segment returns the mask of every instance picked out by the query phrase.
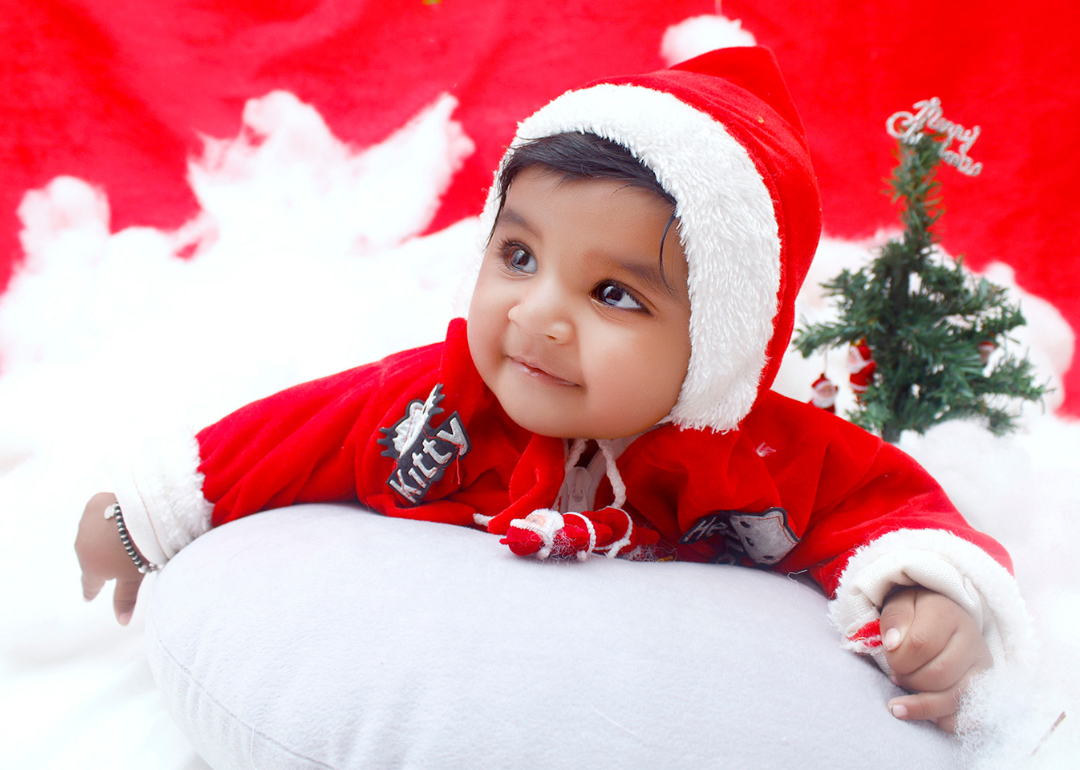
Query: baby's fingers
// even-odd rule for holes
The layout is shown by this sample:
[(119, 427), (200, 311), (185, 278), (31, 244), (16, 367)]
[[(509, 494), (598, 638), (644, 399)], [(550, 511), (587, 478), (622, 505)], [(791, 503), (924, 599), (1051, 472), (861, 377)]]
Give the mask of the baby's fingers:
[(81, 581), (83, 594), (85, 601), (90, 601), (96, 597), (105, 583), (105, 579), (96, 574), (92, 575), (84, 571), (81, 577)]
[(137, 572), (134, 577), (118, 579), (114, 594), (114, 612), (118, 621), (122, 625), (127, 625), (133, 614), (137, 599), (139, 587), (143, 578), (143, 574)]
[(963, 688), (959, 686), (940, 692), (924, 692), (895, 698), (889, 701), (888, 708), (893, 716), (904, 721), (915, 720), (932, 720), (943, 730), (953, 734), (956, 729), (956, 717)]
[(889, 701), (887, 705), (891, 714), (898, 719), (906, 721), (915, 720), (932, 720), (943, 730), (950, 733), (956, 733), (956, 717), (962, 697), (970, 684), (972, 678), (986, 670), (988, 666), (980, 663), (973, 666), (962, 676), (956, 684), (940, 691), (920, 692), (895, 698)]
[[(973, 626), (956, 632), (949, 638), (944, 647), (917, 669), (903, 673), (900, 666), (893, 670), (896, 683), (908, 690), (938, 692), (965, 683), (972, 673), (991, 667), (993, 662), (985, 641)], [(915, 665), (919, 660), (919, 656), (911, 656), (904, 661), (904, 665)], [(924, 645), (923, 650), (930, 652)], [(917, 637), (914, 630), (912, 636)], [(891, 666), (895, 660), (890, 660)]]

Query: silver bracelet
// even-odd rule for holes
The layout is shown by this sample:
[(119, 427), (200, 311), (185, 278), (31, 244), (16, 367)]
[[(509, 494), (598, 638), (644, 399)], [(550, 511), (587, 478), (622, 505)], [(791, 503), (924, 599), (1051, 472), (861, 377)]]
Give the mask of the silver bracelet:
[(146, 573), (158, 571), (160, 567), (148, 561), (138, 552), (133, 543), (124, 521), (119, 503), (115, 503), (106, 507), (104, 514), (105, 519), (113, 518), (115, 520), (120, 538), (126, 552), (140, 573)]

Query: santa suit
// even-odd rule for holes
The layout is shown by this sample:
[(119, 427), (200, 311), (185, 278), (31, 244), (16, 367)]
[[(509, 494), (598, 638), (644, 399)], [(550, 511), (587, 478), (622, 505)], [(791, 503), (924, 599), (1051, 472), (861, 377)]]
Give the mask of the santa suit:
[[(879, 608), (893, 585), (918, 584), (946, 594), (976, 617), (997, 663), (1016, 656), (1026, 643), (1027, 618), (1011, 577), (1008, 555), (996, 542), (968, 526), (936, 483), (907, 455), (841, 419), (768, 390), (794, 325), (794, 300), (813, 255), (820, 229), (820, 206), (802, 129), (770, 52), (749, 48), (717, 51), (667, 71), (606, 81), (560, 97), (520, 125), (519, 138), (589, 130), (631, 149), (675, 198), (691, 296), (689, 370), (669, 419), (640, 435), (601, 444), (600, 476), (577, 468), (563, 439), (532, 434), (510, 420), (473, 366), (462, 319), (451, 322), (445, 341), (293, 388), (249, 405), (118, 478), (116, 493), (135, 544), (147, 559), (161, 565), (206, 529), (255, 512), (305, 502), (356, 501), (383, 514), (481, 527), (499, 535), (528, 526), (530, 513), (562, 527), (557, 511), (583, 511), (590, 538), (603, 516), (589, 513), (613, 504), (650, 546), (633, 554), (737, 562), (811, 574), (832, 598), (832, 616), (848, 646), (885, 663), (876, 629)], [(482, 219), (490, 226), (500, 203), (494, 188)], [(582, 478), (587, 488), (580, 496), (573, 489)]]

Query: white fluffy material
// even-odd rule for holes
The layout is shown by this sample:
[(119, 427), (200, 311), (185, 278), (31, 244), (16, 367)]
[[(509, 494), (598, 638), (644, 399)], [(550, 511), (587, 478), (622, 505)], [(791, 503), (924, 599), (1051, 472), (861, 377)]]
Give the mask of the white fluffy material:
[(750, 32), (742, 28), (741, 21), (729, 19), (721, 15), (709, 14), (690, 18), (667, 29), (661, 42), (661, 54), (668, 67), (678, 63), (719, 48), (751, 46), (756, 45), (755, 36)]
[[(1029, 671), (1033, 664), (1034, 644), (1033, 627), (1015, 581), (1008, 571), (977, 546), (944, 530), (899, 530), (885, 535), (858, 550), (844, 569), (829, 612), (834, 624), (846, 638), (879, 617), (879, 611), (889, 590), (895, 586), (919, 585), (943, 594), (964, 608), (978, 623), (997, 667), (1017, 667)], [(889, 671), (881, 647), (873, 651), (875, 659), (884, 670)]]
[(200, 460), (199, 449), (192, 430), (178, 427), (170, 436), (155, 432), (152, 440), (145, 436), (133, 436), (130, 440), (118, 443), (113, 454), (115, 465), (111, 474), (112, 488), (120, 504), (125, 523), (137, 548), (143, 556), (158, 566), (163, 565), (197, 537), (209, 530), (212, 507), (202, 494), (203, 474), (197, 471)]
[[(771, 197), (747, 151), (717, 121), (669, 94), (635, 86), (603, 84), (564, 94), (521, 123), (513, 145), (561, 132), (587, 131), (623, 145), (655, 174), (660, 184), (676, 199), (680, 238), (687, 256), (689, 274), (691, 355), (687, 377), (671, 416), (674, 422), (685, 427), (730, 430), (747, 414), (757, 396), (758, 383), (766, 363), (765, 349), (772, 335), (780, 276), (780, 240)], [(498, 206), (493, 190), (481, 220), (482, 232), (489, 232)]]

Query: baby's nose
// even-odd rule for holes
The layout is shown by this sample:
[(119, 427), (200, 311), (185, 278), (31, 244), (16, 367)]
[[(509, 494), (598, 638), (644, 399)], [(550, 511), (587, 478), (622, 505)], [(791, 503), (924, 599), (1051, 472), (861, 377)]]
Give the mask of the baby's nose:
[(567, 311), (565, 297), (557, 287), (549, 285), (536, 285), (523, 295), (518, 303), (512, 306), (509, 312), (509, 319), (523, 331), (532, 336), (542, 336), (558, 343), (568, 342), (573, 337), (573, 326)]

